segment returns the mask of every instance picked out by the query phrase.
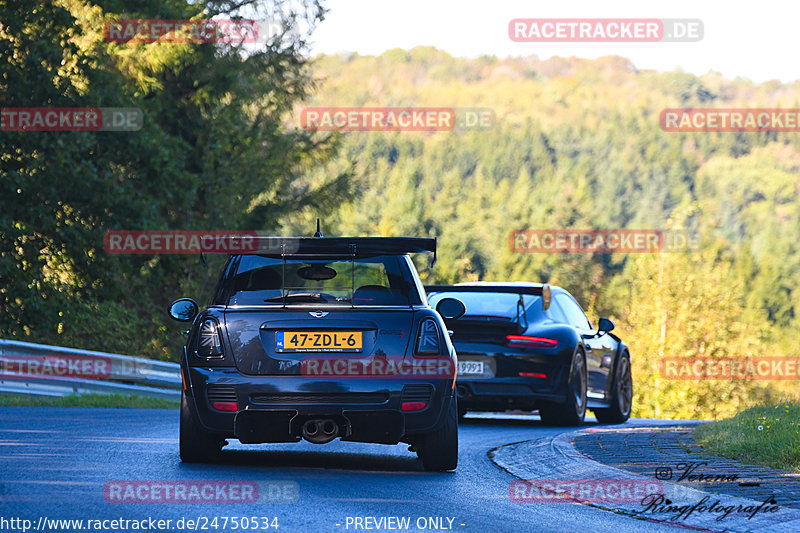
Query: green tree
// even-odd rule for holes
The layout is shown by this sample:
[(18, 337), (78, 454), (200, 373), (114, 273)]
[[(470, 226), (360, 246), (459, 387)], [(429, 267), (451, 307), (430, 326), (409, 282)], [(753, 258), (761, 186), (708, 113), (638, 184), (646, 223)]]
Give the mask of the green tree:
[[(308, 69), (306, 37), (278, 36), (262, 47), (245, 51), (241, 45), (210, 44), (106, 43), (101, 32), (106, 21), (123, 18), (206, 18), (216, 14), (235, 15), (249, 2), (144, 2), (132, 7), (127, 3), (66, 0), (0, 4), (0, 66), (0, 107), (136, 107), (144, 111), (144, 128), (135, 132), (3, 132), (0, 142), (0, 272), (4, 276), (0, 296), (0, 335), (168, 357), (180, 340), (168, 331), (163, 310), (170, 298), (187, 293), (196, 297), (209, 290), (216, 272), (202, 269), (195, 256), (111, 256), (102, 249), (103, 235), (110, 229), (161, 229), (280, 230), (282, 214), (309, 207), (324, 210), (340, 196), (350, 196), (351, 183), (347, 168), (311, 183), (310, 172), (325, 165), (335, 151), (336, 137), (318, 136), (288, 127), (285, 121), (296, 103), (309, 95), (315, 86)], [(271, 8), (289, 22), (302, 18), (313, 27), (324, 15), (319, 3), (276, 2)]]

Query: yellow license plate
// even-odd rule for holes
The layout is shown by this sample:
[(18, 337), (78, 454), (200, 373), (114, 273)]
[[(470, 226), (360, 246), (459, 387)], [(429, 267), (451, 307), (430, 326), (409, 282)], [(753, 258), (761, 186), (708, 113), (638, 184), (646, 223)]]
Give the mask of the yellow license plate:
[(315, 332), (311, 331), (277, 331), (276, 336), (276, 351), (281, 352), (293, 351), (314, 352), (362, 352), (362, 332), (358, 331)]

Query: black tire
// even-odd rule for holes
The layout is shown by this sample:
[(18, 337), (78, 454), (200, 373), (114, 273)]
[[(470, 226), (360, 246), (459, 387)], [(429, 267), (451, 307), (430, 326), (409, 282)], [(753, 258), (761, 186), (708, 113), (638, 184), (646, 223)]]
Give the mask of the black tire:
[(458, 408), (458, 420), (459, 422), (463, 421), (468, 411), (464, 408)]
[(542, 405), (539, 410), (540, 416), (544, 424), (554, 426), (579, 426), (583, 424), (585, 418), (587, 399), (587, 378), (586, 359), (582, 349), (578, 348), (573, 355), (567, 386), (567, 401), (560, 404), (547, 403)]
[(456, 469), (458, 460), (458, 414), (457, 399), (453, 397), (450, 407), (445, 415), (445, 420), (441, 427), (436, 431), (422, 435), (418, 449), (418, 454), (426, 471), (447, 471)]
[(593, 409), (596, 418), (600, 423), (617, 424), (626, 422), (630, 417), (632, 404), (633, 392), (630, 358), (629, 353), (625, 352), (620, 356), (617, 362), (612, 385), (612, 395), (610, 399), (611, 408)]
[(219, 436), (205, 431), (196, 421), (185, 392), (182, 391), (181, 399), (179, 441), (180, 461), (190, 463), (207, 463), (216, 462), (220, 458), (223, 439)]

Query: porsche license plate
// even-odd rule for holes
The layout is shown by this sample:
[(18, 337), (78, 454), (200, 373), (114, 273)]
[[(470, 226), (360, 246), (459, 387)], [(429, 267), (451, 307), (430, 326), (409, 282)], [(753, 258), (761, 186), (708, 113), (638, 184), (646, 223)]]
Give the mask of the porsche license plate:
[(315, 332), (311, 331), (277, 331), (276, 336), (276, 351), (281, 352), (358, 352), (362, 351), (362, 332), (358, 331)]
[(467, 360), (465, 361), (458, 361), (458, 365), (457, 369), (460, 376), (467, 375), (483, 375), (484, 371), (484, 361), (471, 361)]

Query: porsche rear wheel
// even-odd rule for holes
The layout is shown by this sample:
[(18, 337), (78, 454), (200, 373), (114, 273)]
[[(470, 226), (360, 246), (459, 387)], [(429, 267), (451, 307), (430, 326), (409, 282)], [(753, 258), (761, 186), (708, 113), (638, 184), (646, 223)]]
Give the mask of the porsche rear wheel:
[(614, 424), (623, 423), (629, 419), (631, 412), (633, 393), (633, 389), (630, 358), (629, 354), (625, 352), (620, 357), (616, 365), (616, 369), (612, 386), (612, 395), (609, 408), (594, 409), (595, 416), (600, 423), (609, 423)]
[(570, 374), (567, 386), (567, 398), (565, 402), (560, 404), (547, 403), (541, 406), (539, 410), (541, 419), (546, 425), (561, 426), (578, 426), (583, 424), (585, 418), (587, 399), (587, 373), (586, 360), (583, 352), (579, 347), (574, 353), (570, 369)]

